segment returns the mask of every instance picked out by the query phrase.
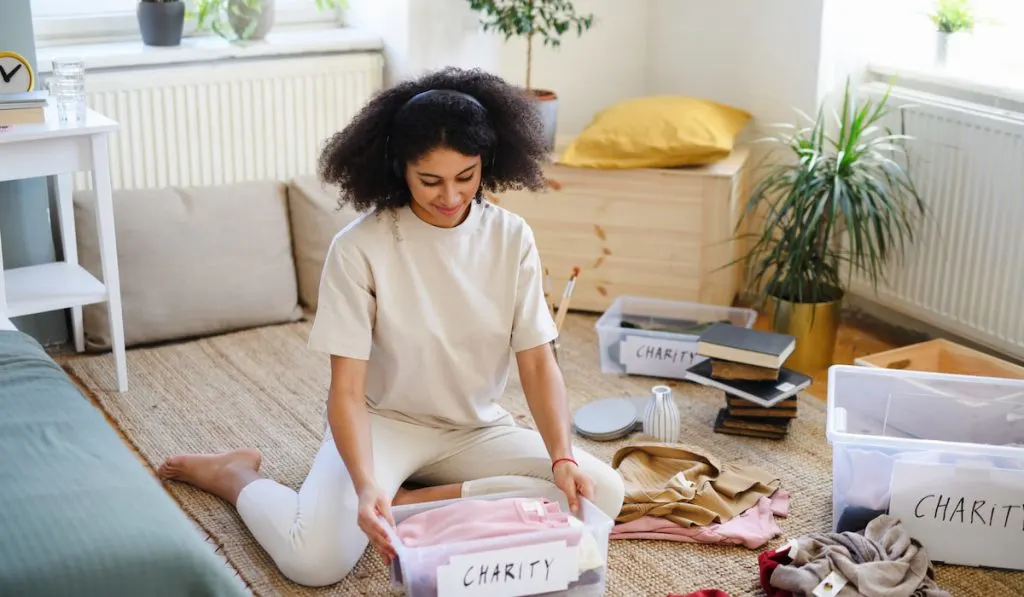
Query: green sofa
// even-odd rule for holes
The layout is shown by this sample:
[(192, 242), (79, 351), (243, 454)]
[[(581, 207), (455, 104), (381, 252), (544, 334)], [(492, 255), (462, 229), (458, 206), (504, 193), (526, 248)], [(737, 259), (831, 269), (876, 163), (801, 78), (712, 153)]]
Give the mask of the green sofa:
[(17, 331), (0, 330), (0, 595), (35, 596), (232, 596), (249, 594), (241, 583), (207, 544), (183, 512), (123, 442), (99, 410), (90, 403), (33, 337)]

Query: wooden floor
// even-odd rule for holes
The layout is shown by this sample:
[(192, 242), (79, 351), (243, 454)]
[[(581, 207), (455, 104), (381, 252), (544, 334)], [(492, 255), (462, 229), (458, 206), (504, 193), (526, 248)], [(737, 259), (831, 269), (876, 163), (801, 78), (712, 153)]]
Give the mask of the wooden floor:
[[(860, 319), (852, 317), (845, 317), (838, 331), (833, 360), (834, 364), (852, 364), (855, 358), (884, 351), (912, 343), (911, 339), (902, 341), (893, 339), (891, 335), (878, 331), (877, 326), (871, 325)], [(812, 373), (813, 381), (808, 393), (822, 400), (827, 399), (827, 378), (828, 372), (827, 368)], [(758, 329), (770, 329), (770, 319), (762, 315), (758, 319), (754, 327)]]

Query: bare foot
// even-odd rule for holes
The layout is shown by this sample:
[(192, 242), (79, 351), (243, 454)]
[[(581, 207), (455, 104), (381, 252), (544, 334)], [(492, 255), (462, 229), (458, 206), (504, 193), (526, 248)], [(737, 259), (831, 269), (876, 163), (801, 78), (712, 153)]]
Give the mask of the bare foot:
[(403, 487), (399, 487), (393, 499), (392, 504), (394, 506), (403, 505), (408, 503), (408, 500), (413, 492), (413, 490), (410, 490)]
[(461, 497), (462, 493), (462, 483), (451, 484), (436, 486), (431, 486), (415, 489), (399, 488), (392, 502), (392, 506), (408, 505), (436, 501), (440, 501), (454, 499)]
[(187, 483), (234, 504), (241, 489), (253, 481), (260, 478), (258, 471), (263, 457), (257, 449), (243, 448), (218, 454), (193, 454), (179, 455), (168, 458), (157, 470), (158, 476), (163, 479), (171, 479)]

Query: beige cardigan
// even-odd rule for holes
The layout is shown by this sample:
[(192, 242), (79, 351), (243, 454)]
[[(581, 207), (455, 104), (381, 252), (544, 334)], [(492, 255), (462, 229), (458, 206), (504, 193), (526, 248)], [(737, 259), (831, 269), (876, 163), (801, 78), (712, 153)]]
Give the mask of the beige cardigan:
[(662, 517), (684, 526), (702, 526), (713, 523), (722, 523), (753, 507), (762, 496), (769, 496), (781, 486), (780, 480), (767, 472), (755, 467), (736, 464), (724, 465), (715, 458), (692, 447), (675, 444), (643, 442), (620, 448), (613, 457), (612, 464), (622, 475), (626, 488), (624, 505), (616, 521), (627, 522), (646, 516)]

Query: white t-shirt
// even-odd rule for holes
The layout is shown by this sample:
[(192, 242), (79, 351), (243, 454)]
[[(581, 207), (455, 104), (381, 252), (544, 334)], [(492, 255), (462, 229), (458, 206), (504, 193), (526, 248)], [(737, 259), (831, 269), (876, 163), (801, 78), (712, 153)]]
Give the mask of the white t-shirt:
[(392, 211), (366, 213), (336, 235), (332, 241), (321, 277), (318, 308), (308, 342), (310, 348), (330, 354), (369, 361), (366, 386), (368, 408), (381, 415), (433, 426), (459, 428), (508, 423), (508, 412), (494, 403), (505, 391), (514, 353), (548, 343), (557, 337), (557, 331), (543, 295), (542, 267), (531, 228), (521, 217), (495, 204), (473, 202), (464, 222), (453, 228), (438, 228), (423, 221), (407, 207)]

